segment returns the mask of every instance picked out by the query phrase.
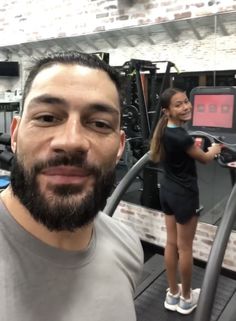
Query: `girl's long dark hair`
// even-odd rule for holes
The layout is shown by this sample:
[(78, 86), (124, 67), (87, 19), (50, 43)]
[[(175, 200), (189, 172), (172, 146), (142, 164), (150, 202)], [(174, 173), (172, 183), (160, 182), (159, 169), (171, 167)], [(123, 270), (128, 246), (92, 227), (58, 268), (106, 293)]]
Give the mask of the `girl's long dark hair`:
[[(162, 140), (163, 134), (168, 122), (168, 117), (164, 114), (163, 114), (157, 124), (152, 137), (150, 144), (150, 157), (153, 162), (157, 163), (164, 160), (165, 158), (165, 151), (164, 146)], [(163, 111), (169, 109), (172, 97), (177, 93), (181, 92), (185, 92), (186, 91), (176, 88), (168, 88), (161, 94), (160, 99), (160, 105)]]
[(165, 152), (164, 147), (162, 143), (162, 138), (164, 133), (164, 129), (166, 128), (168, 120), (167, 116), (164, 113), (158, 122), (153, 134), (150, 145), (150, 157), (153, 162), (157, 163), (161, 161), (165, 158)]

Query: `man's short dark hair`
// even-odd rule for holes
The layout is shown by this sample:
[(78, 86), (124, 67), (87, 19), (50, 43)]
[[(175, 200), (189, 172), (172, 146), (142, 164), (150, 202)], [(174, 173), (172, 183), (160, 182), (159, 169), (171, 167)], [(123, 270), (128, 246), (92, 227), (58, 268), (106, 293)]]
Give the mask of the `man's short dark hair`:
[(22, 109), (24, 106), (25, 100), (30, 91), (33, 81), (39, 72), (44, 69), (50, 66), (57, 64), (79, 65), (84, 66), (95, 69), (99, 69), (105, 71), (116, 86), (119, 96), (120, 100), (120, 104), (122, 107), (122, 93), (120, 77), (118, 72), (112, 67), (99, 58), (98, 56), (94, 54), (82, 53), (78, 51), (59, 51), (61, 52), (56, 52), (43, 57), (37, 58), (34, 59), (34, 63), (30, 70), (24, 86), (22, 101)]

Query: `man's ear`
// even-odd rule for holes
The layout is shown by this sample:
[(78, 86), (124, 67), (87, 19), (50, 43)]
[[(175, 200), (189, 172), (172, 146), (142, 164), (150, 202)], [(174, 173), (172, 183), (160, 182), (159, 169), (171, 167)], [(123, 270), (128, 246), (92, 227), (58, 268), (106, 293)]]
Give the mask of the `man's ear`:
[(11, 138), (11, 148), (14, 153), (16, 152), (17, 142), (17, 135), (20, 122), (21, 119), (20, 116), (15, 116), (12, 121), (11, 124), (10, 128)]
[(120, 143), (119, 150), (118, 150), (116, 163), (117, 165), (124, 151), (126, 138), (125, 135), (125, 133), (122, 129), (120, 132)]

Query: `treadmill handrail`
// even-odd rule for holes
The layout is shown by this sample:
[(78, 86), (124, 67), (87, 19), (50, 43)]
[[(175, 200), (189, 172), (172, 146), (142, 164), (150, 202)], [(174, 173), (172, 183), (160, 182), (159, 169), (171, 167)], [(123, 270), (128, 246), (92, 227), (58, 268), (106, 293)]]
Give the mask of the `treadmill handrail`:
[(110, 216), (112, 216), (123, 195), (127, 189), (130, 185), (132, 181), (146, 164), (150, 161), (150, 155), (148, 151), (147, 153), (142, 156), (132, 167), (122, 179), (117, 186), (113, 192), (111, 196), (107, 201), (107, 203), (103, 211), (105, 213)]
[(218, 228), (209, 256), (208, 261), (205, 272), (203, 281), (199, 300), (194, 319), (194, 321), (209, 321), (211, 314), (214, 298), (216, 292), (217, 284), (223, 260), (226, 248), (230, 235), (234, 221), (236, 218), (236, 185), (234, 185), (233, 189), (227, 202), (225, 210), (220, 224)]

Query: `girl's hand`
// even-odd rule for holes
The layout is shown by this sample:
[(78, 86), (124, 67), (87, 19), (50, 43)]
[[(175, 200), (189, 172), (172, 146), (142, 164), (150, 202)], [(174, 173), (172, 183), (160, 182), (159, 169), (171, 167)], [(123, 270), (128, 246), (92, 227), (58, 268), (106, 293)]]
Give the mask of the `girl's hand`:
[(212, 143), (212, 144), (208, 149), (208, 151), (216, 155), (220, 154), (222, 146), (221, 144), (216, 143)]

